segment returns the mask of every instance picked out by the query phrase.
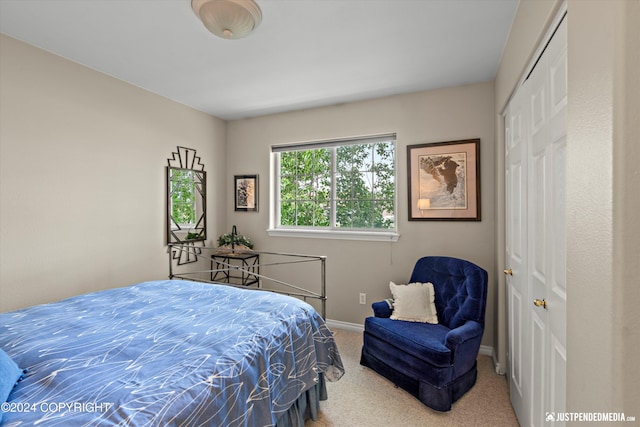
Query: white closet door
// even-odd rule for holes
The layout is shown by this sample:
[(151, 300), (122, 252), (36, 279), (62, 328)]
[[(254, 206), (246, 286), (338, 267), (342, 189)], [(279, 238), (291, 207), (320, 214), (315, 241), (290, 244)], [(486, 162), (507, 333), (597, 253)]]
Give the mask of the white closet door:
[(559, 26), (530, 75), (512, 99), (505, 117), (506, 135), (505, 161), (506, 203), (506, 258), (511, 275), (507, 277), (509, 313), (509, 369), (512, 403), (522, 426), (549, 425), (565, 407), (566, 353), (566, 286), (565, 179), (566, 127), (566, 16)]
[(529, 294), (527, 281), (527, 204), (527, 163), (526, 150), (529, 145), (528, 116), (528, 83), (526, 81), (510, 102), (505, 121), (505, 204), (506, 210), (505, 214), (506, 228), (505, 257), (508, 267), (507, 273), (508, 329), (509, 342), (508, 367), (511, 400), (516, 414), (519, 420), (528, 419), (529, 408), (526, 403), (530, 400), (530, 383), (529, 362), (526, 355), (530, 353), (530, 340), (526, 339), (525, 328), (528, 317), (529, 303)]

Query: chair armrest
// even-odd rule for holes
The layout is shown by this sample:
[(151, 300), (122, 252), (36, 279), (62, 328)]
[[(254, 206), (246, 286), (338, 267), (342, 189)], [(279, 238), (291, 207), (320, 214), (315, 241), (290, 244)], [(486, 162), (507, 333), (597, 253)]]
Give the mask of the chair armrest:
[(393, 312), (392, 303), (388, 300), (380, 301), (372, 304), (372, 308), (374, 312), (374, 317), (385, 318), (389, 318)]
[(467, 341), (478, 337), (482, 337), (483, 331), (483, 327), (477, 322), (469, 320), (459, 327), (451, 330), (446, 334), (445, 339), (445, 344), (449, 349), (453, 350), (454, 348)]
[(465, 324), (448, 332), (445, 337), (445, 346), (451, 350), (452, 358), (451, 362), (454, 367), (454, 371), (458, 374), (462, 374), (472, 367), (476, 360), (478, 355), (484, 329), (480, 323), (474, 321), (468, 320)]

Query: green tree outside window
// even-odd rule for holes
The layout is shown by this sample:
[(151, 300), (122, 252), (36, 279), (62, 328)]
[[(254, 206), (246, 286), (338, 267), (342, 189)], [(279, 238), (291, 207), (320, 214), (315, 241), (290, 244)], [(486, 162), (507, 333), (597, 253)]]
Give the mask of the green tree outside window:
[(395, 228), (395, 141), (375, 142), (377, 143), (354, 144), (303, 150), (280, 152), (280, 181), (279, 190), (280, 226), (344, 229), (376, 229), (387, 230)]

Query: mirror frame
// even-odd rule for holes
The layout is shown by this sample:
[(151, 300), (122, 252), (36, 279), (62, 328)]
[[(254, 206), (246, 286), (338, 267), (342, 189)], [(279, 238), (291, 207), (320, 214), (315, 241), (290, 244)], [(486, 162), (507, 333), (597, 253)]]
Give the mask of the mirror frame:
[[(167, 244), (204, 242), (207, 238), (206, 179), (206, 173), (200, 158), (196, 154), (196, 150), (190, 148), (178, 146), (177, 151), (172, 153), (172, 158), (168, 159), (168, 164), (166, 168), (166, 222)], [(201, 206), (201, 210), (197, 212), (196, 224), (186, 229), (173, 218), (172, 211), (172, 197), (173, 189), (171, 177), (173, 170), (192, 171), (197, 178), (194, 183), (196, 192), (199, 199), (196, 203)], [(185, 237), (194, 232), (197, 236), (190, 238)]]

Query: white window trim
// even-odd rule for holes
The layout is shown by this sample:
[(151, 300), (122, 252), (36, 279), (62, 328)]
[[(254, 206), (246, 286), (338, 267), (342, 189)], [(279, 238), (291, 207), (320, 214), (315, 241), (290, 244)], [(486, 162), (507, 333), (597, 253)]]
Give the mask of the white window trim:
[[(295, 148), (300, 149), (314, 148), (318, 146), (315, 142), (298, 144), (287, 144), (272, 146), (270, 166), (270, 202), (269, 227), (266, 231), (269, 236), (276, 237), (312, 238), (325, 239), (369, 241), (398, 242), (400, 235), (398, 231), (397, 174), (396, 178), (396, 188), (394, 204), (394, 209), (396, 213), (395, 230), (379, 230), (337, 229), (333, 228), (321, 229), (298, 227), (278, 227), (275, 220), (279, 218), (279, 205), (276, 201), (276, 183), (279, 179), (279, 166), (277, 152)], [(323, 142), (325, 146), (340, 145), (347, 140), (356, 144), (385, 139), (392, 136), (396, 143), (397, 149), (397, 138), (395, 133), (385, 135), (339, 139)], [(397, 169), (397, 151), (395, 159)]]
[(285, 237), (308, 238), (347, 240), (374, 241), (397, 242), (401, 234), (391, 231), (371, 231), (349, 230), (342, 231), (330, 230), (301, 229), (281, 228), (270, 228), (265, 231), (272, 237)]

